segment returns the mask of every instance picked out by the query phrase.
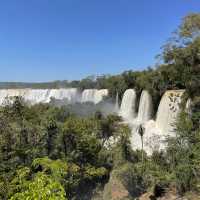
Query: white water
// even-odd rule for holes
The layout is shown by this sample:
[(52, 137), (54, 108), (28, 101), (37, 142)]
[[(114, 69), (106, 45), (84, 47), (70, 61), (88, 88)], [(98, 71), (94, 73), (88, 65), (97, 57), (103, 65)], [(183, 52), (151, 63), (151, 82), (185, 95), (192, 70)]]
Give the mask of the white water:
[[(148, 91), (144, 90), (145, 91), (142, 91), (140, 98), (139, 106), (137, 118), (134, 119), (130, 124), (131, 129), (132, 133), (131, 138), (131, 143), (132, 147), (134, 150), (143, 148), (142, 147), (142, 142), (141, 137), (138, 132), (138, 129), (141, 124), (145, 129), (146, 130), (152, 127), (153, 127), (153, 120), (149, 121), (152, 117), (153, 106), (152, 102), (152, 98)], [(148, 152), (149, 152), (148, 145), (146, 145), (147, 139), (148, 138), (147, 131), (145, 131), (145, 135), (143, 136), (144, 146), (144, 150)]]
[(115, 105), (115, 111), (118, 112), (119, 110), (119, 94), (117, 92), (116, 96)]
[(24, 95), (21, 96), (25, 99), (24, 100), (32, 104), (41, 103), (46, 103), (50, 102), (50, 95), (49, 97), (50, 90), (46, 89), (42, 90), (38, 89), (31, 90), (27, 89)]
[(4, 103), (6, 98), (9, 98), (17, 96), (22, 96), (25, 101), (31, 103), (29, 104), (45, 103), (49, 103), (53, 97), (53, 99), (61, 100), (65, 99), (68, 103), (83, 102), (92, 102), (96, 104), (103, 100), (104, 97), (108, 96), (108, 90), (106, 89), (96, 90), (98, 89), (90, 89), (84, 90), (82, 94), (79, 93), (78, 89), (74, 88), (70, 88), (64, 89), (63, 88), (59, 89), (32, 89), (26, 88), (28, 89), (1, 89), (0, 92), (0, 106)]
[(120, 117), (121, 115), (125, 121), (129, 121), (129, 122), (133, 120), (136, 116), (136, 93), (134, 89), (127, 89), (124, 94), (123, 96), (121, 105), (119, 115), (120, 113)]
[(166, 91), (161, 100), (159, 105), (156, 119), (156, 123), (158, 128), (162, 133), (163, 134), (167, 136), (174, 135), (174, 125), (176, 121), (179, 110), (180, 110), (179, 105), (181, 102), (181, 96), (183, 95), (184, 91), (185, 90), (168, 90), (170, 91)]
[(96, 104), (102, 101), (104, 97), (108, 96), (108, 90), (106, 89), (96, 90), (98, 89), (85, 89), (82, 93), (81, 103), (82, 102), (91, 102), (95, 104)]
[(66, 98), (70, 103), (74, 103), (80, 101), (80, 95), (77, 89), (75, 88), (72, 88), (68, 89), (58, 89), (60, 90), (54, 89), (50, 90), (50, 92), (49, 96), (59, 100), (65, 99)]
[(142, 123), (144, 123), (152, 118), (152, 113), (153, 109), (152, 98), (148, 91), (144, 90), (141, 95), (140, 100), (138, 114), (137, 120)]
[(71, 88), (67, 89), (4, 89), (0, 90), (0, 104), (2, 105), (5, 101), (6, 98), (10, 98), (15, 96), (19, 96), (23, 97), (25, 101), (31, 103), (31, 104), (42, 103), (49, 103), (51, 100), (51, 98), (59, 99), (59, 100), (63, 99), (67, 99), (70, 103), (73, 103), (79, 100), (80, 99), (78, 90), (74, 88)]
[(161, 100), (158, 108), (156, 120), (152, 120), (152, 101), (151, 97), (147, 91), (143, 91), (140, 99), (139, 110), (137, 118), (133, 120), (128, 123), (130, 127), (132, 132), (131, 138), (131, 145), (134, 150), (142, 148), (142, 142), (141, 137), (138, 133), (138, 128), (141, 123), (145, 131), (143, 137), (144, 149), (148, 155), (151, 155), (153, 151), (157, 150), (166, 149), (166, 138), (170, 136), (175, 136), (175, 132), (174, 128), (177, 117), (180, 110), (179, 105), (181, 102), (181, 97), (185, 90), (170, 90), (166, 91)]
[(98, 89), (95, 95), (95, 102), (96, 104), (100, 102), (106, 97), (107, 97), (109, 93), (107, 89), (100, 89), (99, 91)]
[[(141, 95), (140, 100), (138, 112), (138, 117), (136, 114), (136, 93), (134, 89), (129, 89), (125, 91), (122, 101), (119, 113), (123, 118), (126, 123), (130, 126), (132, 131), (131, 142), (133, 149), (141, 149), (142, 145), (141, 142), (141, 138), (137, 132), (138, 125), (143, 124), (145, 131), (143, 139), (144, 141), (144, 149), (149, 155), (155, 150), (165, 149), (165, 145), (164, 141), (167, 136), (172, 136), (175, 134), (174, 129), (174, 124), (177, 118), (179, 111), (179, 104), (181, 101), (181, 97), (184, 91), (182, 90), (178, 90), (166, 91), (161, 100), (158, 108), (156, 120), (151, 119), (152, 115), (152, 100), (150, 95), (147, 91), (143, 91)], [(101, 90), (93, 89), (88, 89), (83, 91), (82, 95), (74, 88), (69, 88), (67, 89), (4, 89), (0, 90), (0, 104), (2, 105), (4, 102), (6, 97), (22, 96), (24, 99), (32, 104), (40, 103), (47, 103), (51, 101), (51, 98), (60, 99), (67, 99), (69, 103), (80, 102), (92, 102), (96, 104), (103, 100), (104, 97), (108, 95), (108, 90), (106, 89)], [(188, 100), (186, 108), (190, 108), (191, 101)]]
[(192, 113), (192, 100), (189, 98), (186, 103), (185, 111), (189, 114), (191, 115)]

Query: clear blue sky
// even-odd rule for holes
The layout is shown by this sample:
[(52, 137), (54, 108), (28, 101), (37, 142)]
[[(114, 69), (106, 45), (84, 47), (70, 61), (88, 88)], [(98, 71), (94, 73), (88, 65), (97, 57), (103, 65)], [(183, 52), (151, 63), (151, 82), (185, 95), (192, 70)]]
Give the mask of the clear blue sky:
[(130, 69), (135, 70), (142, 69), (155, 63), (155, 56), (160, 52), (160, 48), (170, 36), (171, 32), (175, 30), (180, 22), (181, 18), (190, 12), (196, 12), (200, 11), (200, 0), (5, 0), (0, 1), (0, 81), (42, 81), (79, 79), (92, 74), (115, 74)]

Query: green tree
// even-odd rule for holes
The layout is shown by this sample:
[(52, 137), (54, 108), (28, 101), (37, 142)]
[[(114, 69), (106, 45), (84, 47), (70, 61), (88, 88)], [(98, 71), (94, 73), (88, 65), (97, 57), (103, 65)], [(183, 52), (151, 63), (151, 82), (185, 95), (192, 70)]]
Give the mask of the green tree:
[(33, 200), (37, 199), (46, 200), (67, 200), (64, 189), (61, 184), (57, 181), (54, 180), (50, 177), (42, 173), (38, 173), (34, 178), (33, 181), (28, 181), (22, 182), (22, 191), (16, 193), (9, 199), (12, 200), (26, 200), (28, 199)]

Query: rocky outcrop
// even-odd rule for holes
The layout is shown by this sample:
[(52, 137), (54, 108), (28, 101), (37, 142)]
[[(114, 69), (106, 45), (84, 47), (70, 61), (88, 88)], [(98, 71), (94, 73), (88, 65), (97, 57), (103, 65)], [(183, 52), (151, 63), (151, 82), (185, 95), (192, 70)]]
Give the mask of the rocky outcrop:
[(144, 191), (144, 186), (141, 177), (138, 177), (135, 172), (133, 164), (127, 163), (118, 168), (113, 170), (110, 177), (109, 182), (105, 185), (103, 195), (103, 200), (131, 200), (136, 198), (140, 196)]
[(163, 196), (158, 197), (153, 193), (149, 192), (145, 193), (138, 198), (138, 200), (200, 200), (200, 195), (195, 193), (190, 192), (190, 193), (185, 194), (185, 196), (183, 196), (183, 197), (177, 194), (176, 190), (170, 189), (168, 189), (163, 195)]
[[(138, 200), (190, 200), (184, 197), (181, 197), (176, 194), (170, 193), (172, 192), (167, 193), (162, 197), (155, 197), (152, 193), (148, 192), (150, 193), (146, 193), (141, 196)], [(198, 199), (193, 199), (196, 200)]]
[(116, 177), (111, 177), (108, 184), (107, 183), (104, 189), (103, 198), (103, 200), (130, 200), (130, 195), (128, 191), (124, 186), (120, 180)]

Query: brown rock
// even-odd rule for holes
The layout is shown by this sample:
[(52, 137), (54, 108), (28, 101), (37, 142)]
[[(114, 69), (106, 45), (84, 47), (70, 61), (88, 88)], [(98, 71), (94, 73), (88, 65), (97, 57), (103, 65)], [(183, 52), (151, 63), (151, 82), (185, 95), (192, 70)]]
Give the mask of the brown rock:
[(115, 177), (114, 177), (112, 178), (111, 178), (108, 184), (106, 184), (104, 191), (103, 200), (129, 200), (130, 198), (129, 192), (127, 190), (123, 185), (120, 180)]

